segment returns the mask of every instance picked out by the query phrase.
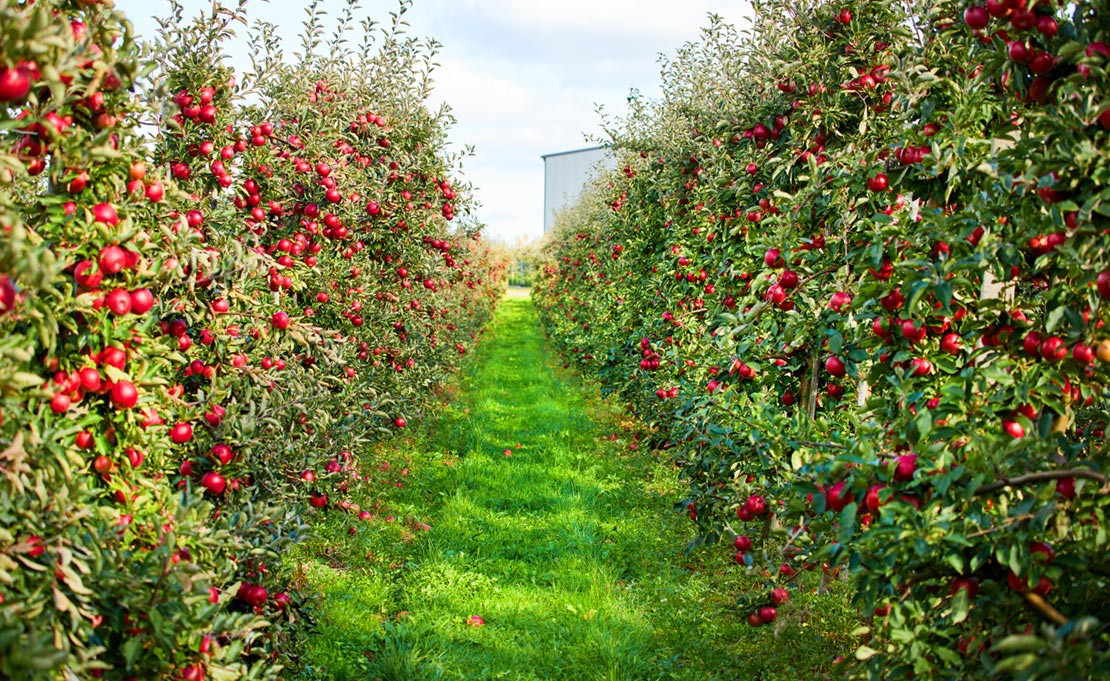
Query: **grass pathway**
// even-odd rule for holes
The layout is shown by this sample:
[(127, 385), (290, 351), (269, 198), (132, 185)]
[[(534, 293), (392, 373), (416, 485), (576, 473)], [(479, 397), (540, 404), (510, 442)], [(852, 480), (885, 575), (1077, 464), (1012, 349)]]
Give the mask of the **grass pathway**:
[[(322, 536), (297, 548), (304, 579), (325, 596), (317, 634), (310, 638), (303, 674), (306, 678), (365, 679), (689, 679), (790, 678), (814, 670), (803, 650), (781, 655), (773, 674), (766, 674), (766, 643), (778, 632), (749, 630), (735, 610), (736, 569), (728, 563), (726, 548), (697, 558), (680, 555), (689, 531), (687, 521), (669, 511), (678, 491), (672, 470), (650, 454), (638, 450), (611, 414), (556, 368), (542, 338), (532, 304), (526, 299), (505, 299), (459, 392), (425, 432), (372, 453), (371, 480), (355, 499), (376, 509), (369, 522), (338, 512), (321, 524)], [(830, 659), (817, 637), (820, 659)]]

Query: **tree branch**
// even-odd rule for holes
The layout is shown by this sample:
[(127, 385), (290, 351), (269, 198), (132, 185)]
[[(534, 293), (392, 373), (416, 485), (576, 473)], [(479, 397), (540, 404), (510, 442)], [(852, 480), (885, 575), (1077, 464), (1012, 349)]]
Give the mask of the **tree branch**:
[(1068, 618), (1040, 595), (1032, 592), (1027, 592), (1024, 594), (1025, 600), (1048, 619), (1052, 621), (1059, 626), (1064, 626), (1069, 622)]
[(1011, 477), (1005, 477), (976, 489), (975, 494), (979, 495), (989, 493), (1005, 487), (1014, 487), (1030, 483), (1069, 478), (1083, 478), (1106, 484), (1108, 479), (1105, 475), (1089, 469), (1073, 469), (1069, 470), (1045, 471)]

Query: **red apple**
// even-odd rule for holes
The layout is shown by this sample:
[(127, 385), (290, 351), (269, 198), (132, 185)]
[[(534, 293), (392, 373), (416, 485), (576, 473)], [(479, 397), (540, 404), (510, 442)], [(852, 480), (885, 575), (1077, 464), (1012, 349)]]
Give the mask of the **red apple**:
[(134, 384), (128, 381), (120, 381), (114, 384), (110, 392), (110, 398), (114, 406), (121, 409), (126, 409), (134, 407), (137, 403), (138, 399), (138, 392)]
[(745, 508), (754, 516), (761, 516), (767, 511), (767, 504), (764, 498), (758, 495), (752, 495), (745, 501)]
[(1007, 419), (1002, 421), (1002, 426), (1005, 433), (1016, 439), (1022, 439), (1025, 435), (1025, 431), (1023, 426), (1017, 421)]
[(826, 360), (825, 365), (826, 371), (831, 375), (838, 378), (844, 377), (846, 374), (846, 367), (843, 361), (839, 358), (835, 356), (831, 356)]
[(884, 485), (876, 484), (869, 489), (865, 497), (865, 506), (869, 512), (876, 513), (883, 504), (880, 498), (880, 493), (885, 487)]
[(92, 211), (94, 222), (100, 222), (110, 226), (116, 226), (119, 221), (118, 214), (114, 206), (108, 203), (100, 203), (93, 206)]
[(193, 431), (191, 424), (186, 422), (182, 422), (174, 425), (171, 429), (170, 433), (171, 441), (177, 444), (183, 444), (192, 439)]
[(916, 463), (918, 458), (918, 454), (899, 455), (896, 459), (896, 465), (893, 476), (896, 481), (905, 482), (911, 480), (916, 469)]
[(888, 189), (889, 181), (887, 176), (883, 173), (878, 173), (868, 179), (867, 184), (870, 191), (875, 192), (883, 192)]
[(210, 493), (214, 495), (222, 495), (226, 489), (227, 483), (224, 477), (215, 471), (209, 471), (202, 476), (201, 481), (201, 486)]
[(829, 509), (836, 512), (840, 511), (854, 500), (854, 496), (849, 489), (846, 493), (845, 491), (846, 481), (839, 481), (825, 491), (826, 504)]
[(145, 314), (153, 308), (155, 301), (153, 294), (149, 288), (141, 288), (130, 293), (130, 309), (131, 313), (139, 315)]
[(16, 291), (13, 283), (11, 279), (8, 275), (0, 275), (0, 315), (3, 315), (10, 311), (14, 308), (16, 300)]
[(948, 332), (942, 338), (940, 344), (940, 349), (949, 354), (959, 354), (962, 350), (962, 339), (957, 333)]
[(973, 29), (981, 29), (987, 26), (990, 18), (987, 9), (982, 6), (976, 6), (974, 5), (967, 8), (964, 13), (964, 20), (966, 25)]

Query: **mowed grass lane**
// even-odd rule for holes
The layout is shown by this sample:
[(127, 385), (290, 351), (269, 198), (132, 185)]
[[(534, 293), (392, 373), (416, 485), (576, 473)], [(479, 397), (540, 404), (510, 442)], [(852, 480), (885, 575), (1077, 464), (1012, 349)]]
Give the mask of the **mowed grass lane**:
[[(530, 300), (508, 297), (502, 304), (460, 389), (431, 424), (407, 441), (390, 443), (370, 456), (374, 482), (355, 495), (363, 506), (377, 507), (369, 522), (335, 510), (323, 525), (323, 536), (298, 548), (305, 581), (324, 595), (318, 634), (311, 637), (303, 675), (312, 678), (359, 679), (674, 679), (791, 678), (827, 667), (835, 649), (804, 622), (785, 623), (786, 631), (750, 630), (735, 606), (742, 571), (729, 563), (723, 547), (693, 557), (680, 554), (691, 530), (686, 519), (670, 511), (679, 490), (672, 467), (638, 448), (620, 424), (570, 376), (557, 370), (543, 339)], [(769, 652), (782, 634), (805, 641), (790, 651)]]

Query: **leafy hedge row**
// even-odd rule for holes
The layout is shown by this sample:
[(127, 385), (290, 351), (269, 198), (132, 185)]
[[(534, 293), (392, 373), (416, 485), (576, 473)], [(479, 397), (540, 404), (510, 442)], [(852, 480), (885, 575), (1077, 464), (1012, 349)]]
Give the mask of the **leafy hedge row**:
[(843, 666), (859, 678), (1099, 678), (1110, 674), (1107, 423), (1110, 405), (1110, 89), (1110, 7), (1104, 2), (993, 0), (982, 6), (948, 0), (843, 3), (758, 1), (752, 26), (741, 34), (715, 18), (699, 43), (686, 45), (663, 69), (662, 100), (634, 100), (627, 119), (606, 122), (619, 163), (580, 205), (560, 218), (536, 294), (551, 336), (656, 430), (660, 445), (672, 450), (691, 491), (681, 506), (699, 526), (697, 543), (729, 542), (738, 563), (768, 570), (768, 591), (744, 596), (740, 614), (756, 625), (774, 621), (797, 572), (818, 565), (850, 576), (861, 615), (860, 644)]
[(468, 189), (452, 178), (457, 159), (445, 150), (448, 111), (430, 112), (425, 104), (433, 44), (403, 34), (404, 3), (388, 25), (355, 32), (354, 4), (340, 17), (335, 37), (325, 43), (320, 13), (311, 7), (299, 63), (289, 64), (265, 23), (253, 32), (256, 64), (239, 86), (222, 50), (243, 8), (214, 10), (189, 24), (175, 5), (150, 59), (142, 55), (129, 22), (106, 1), (40, 1), (0, 3), (0, 467), (0, 676), (7, 678), (274, 678), (295, 657), (302, 603), (294, 570), (280, 561), (284, 547), (304, 537), (316, 512), (360, 512), (343, 498), (346, 485), (357, 478), (360, 449), (415, 420), (487, 322), (503, 285), (503, 265), (493, 261), (470, 219)]

